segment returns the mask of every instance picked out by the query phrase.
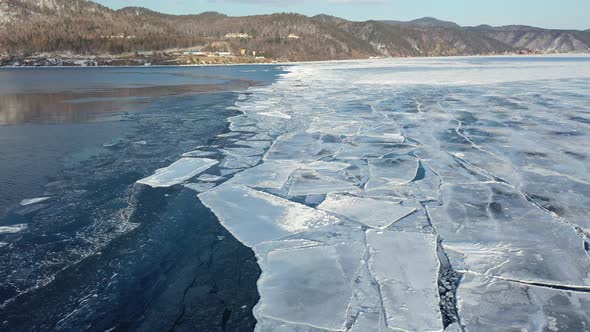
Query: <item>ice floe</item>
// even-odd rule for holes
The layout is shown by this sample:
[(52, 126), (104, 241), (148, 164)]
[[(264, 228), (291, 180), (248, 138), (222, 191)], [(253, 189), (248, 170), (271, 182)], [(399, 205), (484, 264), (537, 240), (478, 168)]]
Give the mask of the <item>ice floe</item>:
[(208, 151), (196, 150), (194, 151), (193, 151), (182, 154), (182, 157), (192, 158), (203, 157), (211, 157), (216, 155), (217, 153), (213, 151)]
[(163, 187), (169, 187), (183, 182), (190, 179), (203, 172), (215, 165), (218, 164), (218, 160), (203, 158), (181, 158), (181, 159), (173, 163), (167, 167), (156, 170), (153, 175), (137, 181), (137, 183), (147, 185), (154, 188)]
[(287, 235), (338, 222), (338, 219), (323, 212), (287, 200), (279, 197), (240, 185), (225, 184), (199, 195), (200, 200), (215, 213), (223, 225), (230, 230), (234, 236), (247, 245), (253, 246), (261, 242), (279, 239)]
[(221, 181), (225, 179), (225, 177), (215, 175), (207, 174), (203, 174), (197, 178), (198, 181), (205, 182), (217, 182)]
[(52, 198), (50, 197), (38, 197), (40, 198), (24, 199), (20, 202), (21, 207), (22, 206), (26, 206), (35, 204), (43, 202), (48, 200)]
[(26, 224), (13, 224), (15, 225), (1, 226), (0, 227), (0, 234), (13, 234), (18, 233), (28, 228), (28, 225)]

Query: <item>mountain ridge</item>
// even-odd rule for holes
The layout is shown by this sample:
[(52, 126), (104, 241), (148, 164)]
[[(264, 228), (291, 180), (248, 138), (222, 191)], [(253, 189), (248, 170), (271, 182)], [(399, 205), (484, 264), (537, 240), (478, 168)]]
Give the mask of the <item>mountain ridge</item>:
[(462, 27), (456, 23), (427, 17), (406, 22), (373, 20), (358, 22), (324, 14), (310, 17), (299, 14), (283, 13), (235, 17), (213, 12), (185, 15), (164, 14), (142, 7), (127, 7), (115, 10), (88, 0), (0, 0), (0, 45), (5, 54), (28, 54), (69, 51), (78, 54), (117, 54), (197, 47), (215, 51), (230, 51), (237, 54), (242, 50), (251, 50), (268, 58), (291, 61), (347, 59), (377, 56), (441, 56), (497, 54), (528, 52), (590, 52), (590, 30), (555, 30), (515, 25), (500, 27), (482, 25), (474, 27)]

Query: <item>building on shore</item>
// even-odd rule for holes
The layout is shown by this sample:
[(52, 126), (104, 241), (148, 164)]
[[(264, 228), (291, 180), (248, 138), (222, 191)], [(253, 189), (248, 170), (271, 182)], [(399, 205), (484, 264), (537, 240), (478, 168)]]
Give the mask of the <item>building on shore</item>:
[(225, 36), (225, 38), (240, 39), (247, 39), (252, 37), (249, 34), (245, 33), (227, 33)]
[(182, 54), (186, 55), (199, 56), (203, 56), (207, 55), (206, 53), (200, 50), (188, 50), (190, 51), (186, 51)]

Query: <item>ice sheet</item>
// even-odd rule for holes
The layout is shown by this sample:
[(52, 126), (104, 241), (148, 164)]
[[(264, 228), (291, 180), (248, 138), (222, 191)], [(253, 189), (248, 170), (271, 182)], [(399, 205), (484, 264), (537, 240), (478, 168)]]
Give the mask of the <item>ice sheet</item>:
[(292, 182), (289, 191), (289, 195), (293, 196), (304, 195), (322, 194), (335, 193), (350, 192), (358, 189), (358, 181), (349, 177), (348, 178), (343, 174), (336, 174), (329, 172), (324, 172), (323, 175), (320, 171), (310, 170), (298, 170), (292, 174)]
[(290, 175), (296, 170), (302, 167), (305, 164), (292, 161), (267, 161), (262, 164), (244, 171), (236, 175), (231, 181), (257, 188), (272, 188), (277, 189), (282, 188), (287, 181)]
[(292, 160), (302, 162), (320, 160), (323, 156), (332, 154), (340, 149), (342, 142), (340, 138), (333, 136), (316, 133), (299, 133), (286, 134), (278, 138), (271, 147), (265, 156), (265, 160)]
[[(334, 246), (321, 246), (291, 250), (278, 250), (270, 252), (265, 259), (260, 262), (263, 273), (258, 283), (260, 293), (262, 301), (257, 309), (262, 317), (272, 317), (288, 322), (302, 323), (314, 327), (335, 331), (345, 330), (347, 320), (347, 312), (353, 290), (353, 282), (363, 251), (353, 243)], [(347, 264), (353, 263), (357, 268), (350, 268)]]
[(200, 200), (215, 213), (225, 227), (229, 229), (239, 240), (249, 246), (254, 246), (260, 242), (278, 239), (288, 235), (338, 222), (338, 219), (323, 212), (259, 191), (241, 185), (225, 184), (199, 195)]
[[(364, 331), (423, 330), (460, 331), (459, 323), (465, 323), (467, 330), (508, 330), (512, 327), (580, 328), (572, 321), (585, 321), (580, 291), (562, 302), (572, 313), (548, 314), (543, 309), (558, 306), (537, 290), (526, 305), (503, 305), (505, 294), (490, 286), (465, 282), (459, 288), (463, 301), (458, 304), (466, 322), (458, 322), (453, 297), (457, 272), (521, 286), (530, 281), (544, 286), (536, 289), (588, 287), (590, 232), (590, 115), (588, 92), (590, 61), (537, 58), (531, 59), (477, 58), (380, 60), (291, 65), (272, 86), (252, 87), (248, 97), (235, 104), (241, 115), (230, 118), (230, 129), (240, 133), (223, 138), (219, 144), (226, 152), (219, 173), (235, 177), (200, 196), (232, 233), (253, 248), (261, 266), (260, 301), (254, 311), (258, 331), (316, 331), (339, 330)], [(437, 253), (437, 238), (443, 243)], [(268, 148), (261, 161), (258, 155)]]
[(463, 324), (468, 331), (546, 331), (588, 331), (590, 327), (590, 293), (575, 292), (532, 286), (468, 274), (463, 277), (457, 294), (459, 311)]
[(352, 332), (381, 332), (394, 331), (386, 327), (384, 319), (382, 314), (378, 313), (371, 313), (361, 312), (358, 316), (351, 328), (347, 331)]
[(342, 215), (377, 229), (384, 229), (401, 219), (416, 211), (416, 208), (406, 207), (394, 202), (359, 197), (348, 195), (330, 195), (317, 207), (320, 209)]
[(429, 234), (392, 231), (367, 230), (367, 242), (370, 254), (369, 267), (380, 287), (388, 328), (409, 331), (439, 331), (443, 329), (439, 303), (438, 279), (439, 263), (437, 256), (437, 245), (436, 236)]
[(411, 182), (416, 177), (419, 167), (419, 163), (416, 158), (408, 156), (400, 156), (395, 158), (381, 159), (373, 159), (369, 160), (369, 172), (370, 176), (369, 180), (365, 185), (365, 189), (368, 190), (404, 184)]
[(590, 286), (590, 260), (582, 240), (571, 226), (555, 218), (549, 213), (540, 209), (511, 187), (503, 184), (484, 184), (452, 185), (443, 186), (442, 195), (443, 205), (429, 208), (430, 215), (434, 226), (443, 240), (443, 245), (447, 252), (455, 269), (475, 272), (505, 278), (559, 285), (582, 286)]

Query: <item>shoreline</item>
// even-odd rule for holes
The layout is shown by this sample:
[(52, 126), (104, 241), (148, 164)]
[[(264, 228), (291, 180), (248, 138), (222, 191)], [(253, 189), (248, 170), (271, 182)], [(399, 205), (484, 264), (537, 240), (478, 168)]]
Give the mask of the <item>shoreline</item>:
[(546, 57), (551, 58), (586, 57), (590, 58), (590, 52), (588, 53), (557, 53), (535, 54), (493, 54), (471, 55), (428, 56), (394, 57), (375, 57), (371, 58), (349, 59), (315, 60), (305, 61), (275, 61), (252, 63), (241, 62), (233, 63), (199, 64), (165, 64), (147, 65), (143, 64), (133, 65), (94, 65), (90, 66), (86, 65), (0, 65), (0, 70), (5, 69), (27, 69), (38, 68), (42, 69), (53, 68), (67, 69), (68, 68), (78, 69), (83, 68), (87, 69), (98, 68), (159, 68), (182, 67), (202, 67), (206, 68), (213, 67), (246, 66), (282, 66), (302, 64), (327, 63), (359, 62), (381, 60), (401, 60), (424, 59), (434, 59), (489, 58), (535, 58)]

